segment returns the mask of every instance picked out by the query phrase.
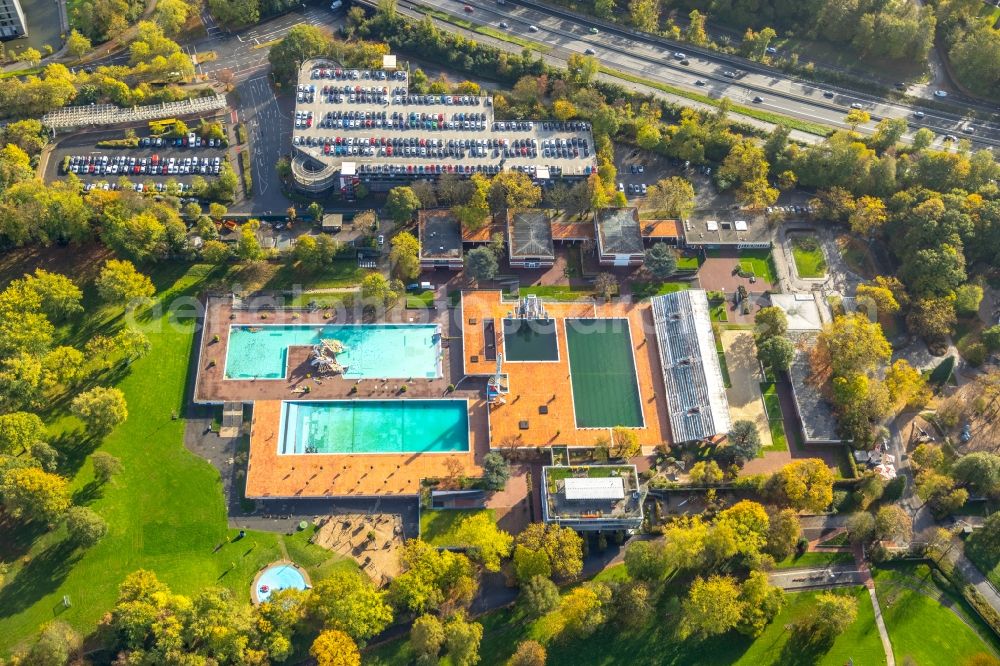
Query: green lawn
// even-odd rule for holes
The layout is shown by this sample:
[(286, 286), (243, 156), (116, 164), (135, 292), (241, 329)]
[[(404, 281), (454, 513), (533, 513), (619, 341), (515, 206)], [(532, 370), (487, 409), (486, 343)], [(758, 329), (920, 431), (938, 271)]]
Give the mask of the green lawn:
[(408, 293), (405, 300), (406, 308), (413, 309), (428, 309), (433, 308), (435, 292), (432, 290), (427, 290), (419, 293)]
[(676, 267), (678, 271), (696, 271), (699, 269), (702, 262), (700, 254), (692, 257), (684, 256), (678, 257)]
[(792, 240), (792, 251), (798, 275), (802, 278), (823, 278), (826, 274), (826, 262), (823, 251), (815, 237), (811, 236), (794, 236)]
[(593, 298), (595, 292), (589, 288), (565, 285), (538, 285), (534, 286), (520, 287), (519, 294), (521, 298), (529, 295), (534, 295), (544, 299), (564, 302), (569, 301), (585, 300)]
[[(20, 530), (0, 540), (0, 558), (13, 564), (0, 591), (0, 655), (55, 617), (88, 634), (115, 602), (118, 586), (127, 574), (140, 568), (151, 569), (176, 592), (191, 595), (208, 586), (221, 585), (232, 589), (239, 599), (247, 599), (253, 575), (262, 565), (281, 557), (281, 543), (314, 574), (322, 575), (334, 559), (355, 566), (305, 542), (305, 533), (286, 538), (278, 534), (249, 532), (245, 539), (230, 543), (235, 531), (228, 529), (219, 473), (205, 461), (189, 453), (183, 445), (184, 420), (174, 416), (182, 413), (195, 323), (189, 316), (181, 318), (165, 308), (166, 313), (139, 312), (136, 318), (151, 342), (152, 352), (111, 383), (125, 391), (130, 418), (98, 447), (120, 458), (125, 470), (107, 486), (95, 488), (90, 464), (83, 460), (92, 448), (80, 443), (79, 425), (58, 402), (45, 416), (54, 440), (65, 456), (63, 473), (71, 477), (71, 488), (79, 502), (88, 504), (108, 521), (109, 533), (98, 545), (84, 552), (65, 546), (65, 528), (36, 536)], [(215, 275), (210, 266), (171, 265), (153, 275), (162, 304), (169, 305), (175, 298), (192, 296)], [(95, 334), (121, 325), (120, 313), (93, 303), (88, 303), (89, 318), (74, 330), (61, 329), (62, 341), (79, 344)], [(64, 595), (72, 601), (69, 609), (61, 608)], [(191, 312), (189, 306), (177, 312)]]
[(773, 382), (766, 382), (760, 384), (762, 394), (768, 419), (773, 445), (767, 450), (772, 451), (788, 451), (788, 443), (783, 421), (783, 415), (777, 393), (776, 386)]
[(728, 302), (724, 300), (713, 299), (709, 301), (710, 309), (710, 319), (715, 322), (724, 323), (728, 321), (727, 309), (728, 307)]
[(835, 551), (829, 552), (812, 551), (804, 553), (800, 556), (793, 555), (786, 559), (776, 563), (776, 568), (781, 569), (815, 567), (822, 567), (835, 565), (854, 564), (854, 558), (852, 552), (843, 552)]
[(421, 512), (420, 521), (421, 539), (436, 546), (453, 546), (460, 545), (455, 538), (455, 532), (460, 524), (465, 518), (485, 512), (493, 518), (495, 512), (491, 509), (456, 509), (452, 510), (425, 510)]
[[(531, 622), (521, 614), (515, 605), (477, 618), (485, 628), (480, 650), (482, 666), (498, 666), (505, 663), (520, 641), (530, 638), (549, 644), (547, 664), (551, 666), (708, 666), (739, 665), (744, 666), (777, 665), (810, 666), (815, 664), (840, 666), (850, 660), (868, 666), (886, 663), (874, 621), (873, 609), (866, 588), (858, 587), (843, 591), (858, 599), (858, 619), (825, 651), (811, 651), (789, 641), (792, 633), (788, 625), (812, 612), (816, 592), (788, 593), (785, 606), (760, 637), (752, 639), (734, 632), (704, 640), (679, 641), (674, 634), (677, 618), (667, 614), (666, 601), (670, 594), (663, 596), (649, 623), (639, 630), (625, 631), (610, 624), (586, 639), (557, 643), (552, 638), (554, 622), (550, 616)], [(363, 663), (370, 666), (400, 666), (413, 663), (413, 655), (405, 640), (396, 640), (364, 654)], [(603, 580), (623, 580), (622, 567), (614, 567), (601, 576)]]
[(661, 283), (638, 281), (633, 281), (631, 284), (632, 295), (635, 300), (644, 300), (652, 297), (685, 290), (690, 288), (690, 284), (686, 282), (665, 282)]
[(965, 540), (964, 546), (966, 555), (976, 566), (995, 586), (1000, 587), (1000, 553), (993, 546), (988, 539), (983, 538), (981, 530), (973, 533)]
[[(981, 625), (973, 610), (951, 595), (945, 595), (954, 610), (945, 607), (934, 597), (941, 592), (931, 576), (930, 568), (925, 564), (901, 563), (888, 568), (876, 568), (873, 572), (878, 597), (897, 663), (932, 664), (961, 664), (974, 655), (981, 653), (995, 654), (996, 642), (988, 643), (980, 636), (990, 636), (989, 629)], [(918, 589), (926, 590), (929, 594), (921, 593)]]
[(773, 445), (767, 450), (772, 451), (788, 451), (788, 442), (782, 419), (770, 419), (768, 423)]
[(290, 290), (297, 286), (305, 290), (347, 287), (359, 285), (362, 279), (371, 271), (358, 267), (356, 258), (334, 260), (329, 267), (315, 273), (307, 273), (297, 270), (289, 264), (281, 264), (265, 285), (265, 289), (276, 290)]

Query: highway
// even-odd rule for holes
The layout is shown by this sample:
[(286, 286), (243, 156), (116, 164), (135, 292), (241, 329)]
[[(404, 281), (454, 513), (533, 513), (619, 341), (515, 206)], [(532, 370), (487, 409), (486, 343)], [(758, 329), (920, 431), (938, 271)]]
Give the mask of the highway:
[[(852, 104), (858, 104), (873, 117), (872, 122), (858, 129), (870, 132), (879, 118), (906, 118), (912, 131), (925, 126), (937, 134), (936, 145), (946, 147), (945, 135), (967, 138), (982, 147), (1000, 145), (1000, 123), (975, 119), (930, 108), (919, 109), (925, 114), (921, 119), (914, 115), (917, 108), (832, 86), (814, 84), (750, 62), (682, 45), (673, 45), (665, 40), (597, 22), (561, 9), (537, 4), (529, 0), (506, 0), (504, 6), (482, 0), (404, 0), (399, 6), (423, 6), (493, 28), (548, 47), (548, 54), (564, 59), (571, 53), (584, 53), (589, 48), (606, 67), (656, 82), (690, 90), (715, 98), (727, 97), (741, 104), (758, 106), (767, 111), (833, 127), (846, 128), (844, 118)], [(675, 51), (684, 54), (687, 66), (674, 56)], [(726, 77), (726, 71), (739, 74), (738, 78)], [(974, 134), (962, 133), (966, 127), (972, 127)], [(599, 28), (597, 35), (590, 32), (591, 27)], [(465, 4), (472, 8), (472, 12), (464, 11)], [(502, 21), (508, 25), (506, 29), (499, 28)]]

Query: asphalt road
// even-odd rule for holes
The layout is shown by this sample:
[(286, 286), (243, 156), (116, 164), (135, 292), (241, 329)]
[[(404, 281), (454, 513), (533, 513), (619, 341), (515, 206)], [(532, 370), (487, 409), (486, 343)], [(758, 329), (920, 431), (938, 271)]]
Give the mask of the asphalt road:
[(771, 583), (786, 590), (792, 590), (837, 587), (853, 585), (863, 585), (865, 581), (865, 573), (860, 571), (853, 565), (844, 565), (825, 568), (790, 569), (771, 571), (768, 576)]
[(264, 69), (237, 83), (235, 93), (239, 100), (236, 109), (239, 121), (245, 123), (248, 132), (253, 175), (253, 196), (234, 205), (231, 210), (261, 215), (282, 213), (288, 205), (288, 201), (282, 193), (275, 166), (280, 156), (291, 153), (292, 101), (290, 94), (279, 100), (274, 93), (268, 71)]
[[(860, 129), (870, 131), (879, 117), (906, 117), (913, 131), (920, 127), (928, 127), (938, 134), (937, 145), (946, 145), (942, 136), (948, 133), (971, 139), (974, 144), (1000, 146), (1000, 123), (973, 119), (924, 107), (925, 118), (917, 119), (913, 114), (915, 108), (832, 86), (820, 86), (744, 61), (736, 66), (728, 57), (693, 52), (690, 46), (673, 46), (665, 40), (631, 35), (630, 31), (602, 29), (598, 34), (590, 34), (587, 19), (562, 17), (563, 10), (537, 5), (523, 6), (520, 0), (510, 0), (504, 5), (478, 0), (461, 3), (454, 0), (402, 0), (400, 7), (421, 5), (497, 29), (501, 21), (508, 23), (507, 32), (520, 38), (544, 44), (552, 55), (562, 58), (591, 49), (604, 65), (649, 80), (695, 91), (715, 98), (728, 97), (734, 101), (804, 120), (844, 129), (844, 117), (853, 103), (858, 103), (876, 119)], [(737, 80), (724, 76), (724, 72), (739, 70), (748, 72)], [(675, 48), (686, 55), (689, 65), (683, 65), (673, 55)], [(962, 133), (962, 128), (972, 125), (976, 132), (971, 137)], [(462, 9), (466, 4), (474, 9), (471, 13)], [(760, 97), (764, 101), (754, 104), (754, 97)], [(828, 91), (834, 94), (831, 99), (823, 95)]]

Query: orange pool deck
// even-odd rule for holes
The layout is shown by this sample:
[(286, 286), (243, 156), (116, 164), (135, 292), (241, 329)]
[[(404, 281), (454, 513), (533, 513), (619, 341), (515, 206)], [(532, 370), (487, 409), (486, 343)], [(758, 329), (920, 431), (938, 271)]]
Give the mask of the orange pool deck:
[(482, 476), (482, 469), (476, 463), (489, 451), (484, 397), (469, 400), (470, 448), (468, 452), (455, 453), (357, 454), (303, 454), (283, 455), (278, 453), (278, 446), (281, 400), (258, 401), (254, 405), (250, 441), (250, 450), (245, 493), (248, 498), (282, 498), (339, 496), (418, 495), (421, 479), (434, 477), (447, 478), (456, 464), (447, 461), (456, 460), (464, 476)]
[[(664, 388), (655, 331), (648, 303), (609, 303), (578, 302), (562, 303), (545, 301), (544, 306), (549, 317), (555, 319), (560, 360), (552, 362), (504, 362), (502, 372), (507, 375), (510, 392), (504, 398), (507, 404), (491, 405), (489, 417), (491, 447), (564, 445), (573, 446), (588, 446), (610, 435), (610, 429), (576, 428), (564, 319), (580, 318), (628, 318), (644, 422), (644, 427), (634, 429), (642, 446), (652, 446), (671, 442)], [(497, 362), (486, 359), (483, 320), (492, 318), (496, 322), (497, 352), (503, 353), (502, 319), (512, 314), (517, 304), (514, 300), (504, 301), (500, 291), (475, 291), (462, 294), (462, 316), (464, 371), (467, 375), (493, 375)], [(543, 405), (548, 413), (539, 413)], [(528, 428), (520, 427), (527, 420)]]

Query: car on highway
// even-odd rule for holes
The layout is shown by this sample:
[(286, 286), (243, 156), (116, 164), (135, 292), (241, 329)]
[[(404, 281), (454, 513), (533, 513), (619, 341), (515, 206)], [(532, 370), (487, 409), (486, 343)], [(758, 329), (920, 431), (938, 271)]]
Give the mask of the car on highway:
[(584, 52), (585, 55), (592, 56), (596, 54), (595, 50), (591, 48), (587, 48)]
[(964, 133), (969, 134), (974, 134), (976, 129), (972, 126), (967, 126), (962, 129), (963, 134)]
[(920, 119), (924, 118), (926, 114), (923, 112), (918, 110), (913, 112), (913, 116), (916, 118)]
[(776, 47), (767, 47), (766, 49), (766, 53), (772, 55), (777, 54), (778, 51)]
[(539, 31), (538, 27), (532, 24), (528, 26), (528, 31), (534, 33)]
[(730, 70), (727, 70), (723, 72), (723, 76), (727, 77), (728, 78), (735, 78), (736, 76), (735, 72), (734, 72)]
[(763, 103), (764, 99), (760, 96), (756, 96), (752, 99), (754, 103)]
[(948, 96), (947, 92), (943, 90), (935, 90), (933, 94), (935, 95), (933, 96), (940, 98), (944, 98)]
[(695, 85), (698, 86), (704, 86), (706, 85), (705, 81), (701, 80), (702, 79), (698, 79), (695, 81)]
[(626, 191), (625, 190), (624, 184), (621, 182), (619, 182), (617, 186), (617, 191), (622, 192)]
[(590, 34), (595, 34), (593, 35), (599, 34), (599, 29), (596, 27), (591, 27), (589, 30)]
[(950, 134), (946, 134), (943, 138), (944, 141), (949, 142), (956, 141), (957, 137), (954, 135)]
[(640, 185), (642, 195), (646, 195), (647, 193), (647, 185), (644, 183)]
[(895, 89), (902, 91), (905, 91), (907, 88), (907, 84), (903, 82), (896, 82), (894, 85)]
[(474, 10), (472, 6), (468, 5), (464, 5), (463, 10), (468, 13), (472, 13)]
[(684, 53), (680, 52), (674, 52), (673, 55), (674, 59), (681, 60), (685, 59), (686, 57)]
[(854, 109), (859, 110), (863, 109), (863, 105), (861, 103), (855, 102), (850, 105), (850, 108)]
[(504, 21), (502, 21), (497, 25), (502, 29), (509, 29), (509, 27), (510, 27), (508, 23)]

